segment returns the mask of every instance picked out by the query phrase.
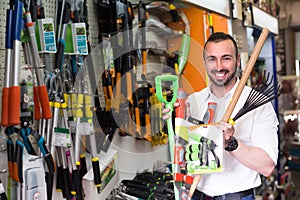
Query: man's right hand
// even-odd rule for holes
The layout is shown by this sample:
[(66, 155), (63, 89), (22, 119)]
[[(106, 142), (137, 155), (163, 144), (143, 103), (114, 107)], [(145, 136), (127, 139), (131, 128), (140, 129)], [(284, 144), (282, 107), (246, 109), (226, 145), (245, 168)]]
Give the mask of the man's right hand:
[[(170, 113), (169, 115), (170, 109), (166, 108), (165, 107), (164, 103), (162, 103), (162, 104), (162, 119), (165, 120), (169, 119), (170, 117)], [(190, 117), (191, 116), (190, 111), (190, 103), (187, 101), (185, 101), (186, 111), (186, 117)], [(179, 105), (179, 103), (177, 102), (174, 103), (174, 108), (178, 107)]]

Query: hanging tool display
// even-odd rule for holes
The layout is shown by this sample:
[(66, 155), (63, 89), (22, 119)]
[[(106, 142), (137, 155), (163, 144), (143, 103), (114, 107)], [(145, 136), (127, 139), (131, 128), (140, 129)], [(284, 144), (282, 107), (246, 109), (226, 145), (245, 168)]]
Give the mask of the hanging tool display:
[[(60, 77), (60, 72), (57, 68), (55, 75), (52, 80), (52, 90), (53, 92), (52, 97), (54, 110), (53, 111), (52, 138), (51, 142), (53, 147), (59, 147), (57, 148), (52, 148), (51, 152), (56, 153), (56, 156), (60, 154), (59, 159), (57, 156), (58, 171), (57, 175), (61, 175), (58, 173), (62, 173), (62, 177), (57, 178), (57, 181), (62, 180), (62, 183), (57, 182), (57, 189), (61, 189), (64, 198), (71, 199), (69, 198), (75, 197), (79, 198), (81, 197), (79, 173), (75, 162), (74, 153), (74, 148), (71, 140), (68, 119), (67, 102), (64, 96), (63, 85), (62, 81)], [(72, 171), (72, 176), (70, 177), (68, 162), (66, 154), (68, 151), (71, 166), (70, 167)]]
[(24, 145), (21, 141), (18, 135), (18, 129), (16, 126), (20, 124), (20, 94), (19, 77), (20, 63), (21, 41), (21, 32), (23, 20), (22, 21), (23, 9), (23, 1), (9, 1), (9, 9), (7, 10), (6, 23), (7, 23), (6, 30), (6, 42), (5, 75), (3, 92), (2, 97), (2, 119), (1, 124), (5, 127), (5, 133), (7, 136), (7, 153), (9, 174), (12, 179), (18, 183), (17, 191), (17, 197), (22, 197), (23, 173), (22, 167), (23, 165), (22, 158), (23, 160), (23, 153)]
[[(32, 66), (35, 73), (37, 82), (37, 86), (34, 88), (35, 96), (35, 113), (43, 112), (42, 113), (42, 117), (47, 120), (51, 118), (52, 114), (50, 108), (47, 89), (42, 77), (40, 60), (38, 52), (38, 47), (37, 47), (35, 31), (34, 24), (31, 17), (31, 13), (27, 11), (25, 14), (26, 18), (26, 26), (30, 36), (30, 49), (32, 53)], [(41, 111), (39, 110), (40, 106), (38, 105), (41, 105)]]
[[(99, 32), (99, 43), (101, 43), (100, 47), (103, 47), (106, 41), (107, 46), (106, 50), (107, 58), (107, 63), (105, 62), (104, 55), (104, 49), (100, 49), (101, 59), (100, 58), (101, 65), (105, 69), (102, 75), (102, 83), (105, 101), (105, 106), (102, 106), (100, 101), (95, 99), (96, 112), (98, 121), (100, 125), (103, 130), (105, 136), (102, 148), (102, 151), (107, 152), (113, 139), (114, 135), (119, 133), (120, 129), (115, 120), (113, 113), (118, 111), (118, 103), (116, 103), (117, 99), (114, 99), (116, 95), (121, 93), (118, 86), (115, 84), (121, 79), (121, 75), (120, 66), (122, 65), (121, 58), (118, 53), (120, 49), (118, 42), (118, 38), (114, 36), (117, 32), (117, 11), (116, 2), (111, 0), (109, 1), (105, 1), (99, 0), (97, 3), (98, 10)], [(89, 76), (92, 83), (94, 78), (95, 74), (89, 73)], [(111, 52), (115, 59), (110, 61), (110, 56)], [(100, 90), (96, 90), (98, 96)], [(115, 88), (115, 94), (113, 91)]]
[(79, 170), (81, 166), (80, 153), (80, 141), (83, 136), (89, 137), (90, 141), (90, 152), (92, 156), (91, 161), (92, 159), (92, 165), (94, 177), (94, 182), (98, 192), (100, 192), (101, 182), (99, 159), (97, 155), (96, 142), (93, 119), (92, 104), (92, 99), (88, 92), (87, 86), (88, 86), (87, 80), (88, 80), (87, 76), (87, 72), (83, 68), (78, 72), (77, 77), (75, 84), (76, 84), (75, 91), (77, 95), (72, 98), (72, 103), (75, 104), (75, 112), (76, 122), (75, 145), (75, 158), (77, 167)]

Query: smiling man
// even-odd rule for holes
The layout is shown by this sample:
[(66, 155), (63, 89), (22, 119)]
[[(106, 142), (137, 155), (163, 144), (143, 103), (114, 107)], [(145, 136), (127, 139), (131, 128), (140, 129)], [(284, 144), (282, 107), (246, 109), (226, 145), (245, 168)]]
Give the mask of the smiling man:
[[(189, 96), (186, 102), (188, 117), (192, 117), (202, 121), (207, 110), (209, 102), (214, 102), (218, 104), (212, 121), (217, 122), (221, 121), (220, 134), (223, 135), (225, 143), (224, 160), (224, 169), (221, 173), (203, 174), (191, 200), (205, 200), (209, 199), (230, 200), (255, 200), (255, 188), (261, 185), (260, 174), (267, 177), (272, 173), (276, 165), (278, 156), (278, 138), (277, 134), (278, 124), (277, 116), (271, 103), (269, 102), (247, 113), (238, 119), (234, 125), (222, 121), (226, 109), (237, 87), (239, 80), (236, 74), (237, 69), (240, 65), (240, 58), (235, 40), (228, 34), (218, 32), (211, 35), (205, 44), (203, 54), (205, 66), (210, 82), (208, 86), (199, 92), (194, 93)], [(245, 86), (241, 94), (232, 114), (234, 116), (243, 107), (252, 88)], [(169, 109), (163, 109), (163, 113), (167, 113)], [(171, 116), (164, 115), (164, 120)]]

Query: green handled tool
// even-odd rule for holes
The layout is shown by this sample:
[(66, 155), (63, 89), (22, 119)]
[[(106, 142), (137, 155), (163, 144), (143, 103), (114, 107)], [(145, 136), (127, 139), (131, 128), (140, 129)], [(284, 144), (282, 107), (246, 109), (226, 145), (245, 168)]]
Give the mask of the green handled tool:
[(182, 42), (179, 54), (178, 61), (178, 69), (176, 69), (176, 74), (181, 74), (186, 64), (189, 53), (190, 45), (190, 37), (188, 35), (184, 34), (183, 34), (182, 38)]
[[(166, 108), (170, 110), (169, 115), (171, 116), (173, 110), (173, 106), (177, 99), (178, 83), (178, 76), (174, 75), (161, 75), (155, 77), (156, 93), (157, 97), (160, 102), (164, 103)], [(171, 160), (172, 166), (172, 174), (175, 170), (174, 157), (174, 152), (175, 140), (173, 127), (172, 123), (172, 119), (171, 117), (167, 119), (168, 135), (169, 147)], [(172, 86), (173, 94), (172, 99), (169, 101), (165, 99), (162, 90), (162, 84), (163, 80), (165, 82), (172, 82)], [(178, 200), (180, 199), (179, 194), (179, 188), (176, 187), (175, 182), (174, 183), (174, 189), (175, 199)]]

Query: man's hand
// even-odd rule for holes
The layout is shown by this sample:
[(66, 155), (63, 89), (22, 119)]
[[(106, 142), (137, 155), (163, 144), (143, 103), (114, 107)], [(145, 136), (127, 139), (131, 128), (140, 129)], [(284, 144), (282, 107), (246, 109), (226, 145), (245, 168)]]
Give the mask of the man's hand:
[[(169, 119), (170, 117), (170, 113), (169, 115), (170, 110), (171, 109), (165, 108), (165, 106), (163, 102), (162, 104), (162, 119), (165, 120)], [(186, 111), (186, 117), (192, 116), (190, 114), (190, 103), (187, 101), (185, 101)], [(177, 102), (175, 102), (174, 105), (175, 108), (179, 106), (179, 103)]]
[(223, 134), (225, 142), (225, 147), (227, 147), (227, 145), (230, 140), (233, 136), (235, 132), (235, 129), (233, 125), (229, 123), (222, 121), (220, 123), (220, 127), (219, 127), (223, 132)]

